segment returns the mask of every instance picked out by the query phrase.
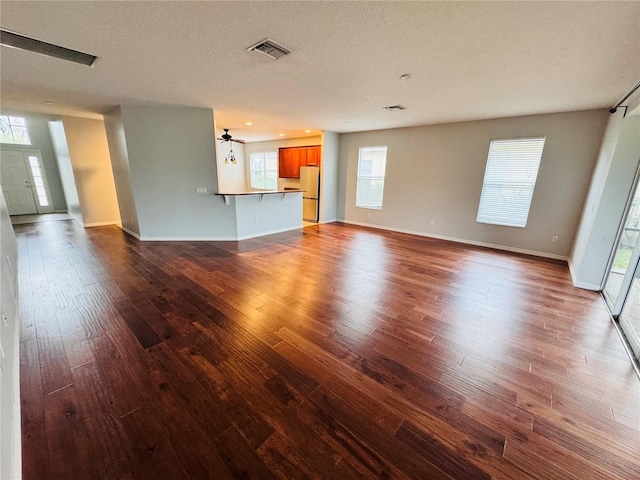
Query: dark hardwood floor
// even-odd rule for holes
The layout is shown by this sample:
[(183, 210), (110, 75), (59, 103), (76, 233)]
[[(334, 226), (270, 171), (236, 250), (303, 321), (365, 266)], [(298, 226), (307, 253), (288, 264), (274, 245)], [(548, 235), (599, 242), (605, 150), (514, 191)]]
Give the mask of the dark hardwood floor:
[(572, 288), (566, 264), (418, 237), (333, 224), (236, 243), (140, 243), (114, 227), (80, 228), (73, 220), (15, 226), (19, 246), (20, 302), (22, 310), (21, 377), (24, 479), (135, 479), (222, 478), (341, 479), (359, 478), (470, 479), (499, 478), (640, 479), (640, 384), (598, 294)]

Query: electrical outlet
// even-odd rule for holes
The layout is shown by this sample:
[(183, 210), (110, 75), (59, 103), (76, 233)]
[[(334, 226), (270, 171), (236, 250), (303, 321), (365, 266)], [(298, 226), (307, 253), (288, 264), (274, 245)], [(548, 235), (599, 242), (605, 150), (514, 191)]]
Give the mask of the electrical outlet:
[(255, 224), (259, 224), (260, 222), (259, 218), (256, 217), (255, 220)]
[(205, 187), (196, 187), (196, 194), (207, 194), (208, 192), (207, 188)]
[(372, 213), (370, 212), (368, 212), (367, 215), (368, 218), (371, 218), (372, 217)]
[(552, 236), (552, 243), (557, 243), (558, 241), (558, 236)]
[(434, 226), (435, 224), (435, 220), (433, 219), (431, 219), (429, 223), (430, 223), (431, 226)]

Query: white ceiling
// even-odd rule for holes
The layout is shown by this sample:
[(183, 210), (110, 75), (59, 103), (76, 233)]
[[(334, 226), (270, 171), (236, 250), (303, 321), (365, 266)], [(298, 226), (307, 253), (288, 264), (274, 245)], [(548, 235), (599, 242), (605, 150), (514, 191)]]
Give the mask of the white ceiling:
[[(102, 112), (116, 104), (171, 104), (214, 108), (218, 127), (229, 127), (234, 136), (252, 141), (277, 138), (280, 131), (290, 136), (304, 136), (303, 129), (347, 132), (612, 106), (640, 77), (640, 2), (314, 2), (38, 2), (2, 0), (0, 24), (3, 28), (100, 57), (93, 68), (4, 47), (0, 48), (2, 109), (83, 115)], [(244, 50), (267, 36), (290, 49), (293, 53), (276, 61)], [(403, 112), (386, 112), (380, 107), (397, 104), (407, 107)], [(404, 73), (414, 74), (411, 80), (398, 79)]]

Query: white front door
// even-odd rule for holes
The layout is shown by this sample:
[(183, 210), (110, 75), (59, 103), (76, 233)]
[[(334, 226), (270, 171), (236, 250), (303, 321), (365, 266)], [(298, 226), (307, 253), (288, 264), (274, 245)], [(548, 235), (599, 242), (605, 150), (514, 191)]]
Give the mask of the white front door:
[(0, 159), (0, 181), (10, 215), (37, 214), (37, 209), (31, 185), (30, 176), (28, 172), (23, 153), (20, 151), (2, 151)]

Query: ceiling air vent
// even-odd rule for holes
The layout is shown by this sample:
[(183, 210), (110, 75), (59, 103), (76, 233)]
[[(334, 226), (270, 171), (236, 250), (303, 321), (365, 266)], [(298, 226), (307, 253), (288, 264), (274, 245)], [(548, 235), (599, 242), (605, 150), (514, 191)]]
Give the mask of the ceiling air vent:
[(255, 51), (263, 54), (275, 60), (291, 52), (286, 48), (267, 38), (259, 42), (248, 48), (247, 47), (247, 51)]
[(389, 106), (381, 107), (384, 109), (388, 111), (395, 111), (404, 110), (407, 108), (400, 105), (392, 105), (394, 106)]
[(63, 47), (18, 34), (0, 28), (0, 45), (28, 51), (77, 63), (87, 66), (91, 66), (97, 57), (92, 55)]

